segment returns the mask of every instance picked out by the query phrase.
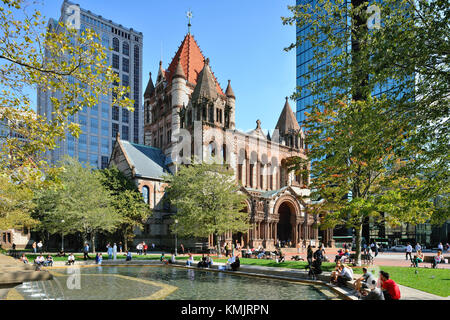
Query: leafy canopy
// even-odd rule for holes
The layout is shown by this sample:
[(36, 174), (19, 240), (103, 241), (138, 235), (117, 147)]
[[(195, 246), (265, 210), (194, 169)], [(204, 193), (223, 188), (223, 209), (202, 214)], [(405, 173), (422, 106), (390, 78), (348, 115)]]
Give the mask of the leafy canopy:
[(243, 232), (249, 229), (248, 221), (249, 217), (247, 212), (243, 212), (246, 196), (239, 191), (239, 187), (236, 183), (232, 171), (221, 165), (201, 163), (188, 166), (181, 166), (175, 175), (165, 175), (165, 181), (168, 185), (166, 189), (167, 201), (177, 209), (175, 217), (178, 221), (178, 224), (172, 224), (172, 230), (183, 236), (207, 237), (212, 234), (222, 234), (226, 232)]

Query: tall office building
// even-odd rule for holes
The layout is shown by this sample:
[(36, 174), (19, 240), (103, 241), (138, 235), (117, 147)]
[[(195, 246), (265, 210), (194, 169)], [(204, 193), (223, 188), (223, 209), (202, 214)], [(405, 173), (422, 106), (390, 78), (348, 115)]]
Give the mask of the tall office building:
[[(114, 71), (120, 76), (122, 86), (130, 86), (130, 98), (134, 100), (134, 112), (112, 105), (112, 96), (104, 97), (92, 108), (85, 108), (73, 116), (69, 116), (69, 121), (79, 123), (82, 132), (77, 140), (67, 132), (66, 139), (58, 142), (58, 148), (49, 152), (49, 157), (52, 163), (56, 163), (62, 156), (67, 155), (78, 158), (80, 162), (86, 162), (97, 168), (103, 168), (107, 167), (116, 135), (120, 131), (121, 139), (142, 145), (143, 139), (142, 75), (143, 33), (113, 22), (82, 8), (77, 5), (80, 9), (80, 32), (89, 28), (94, 30), (101, 38), (103, 46), (112, 50), (107, 50), (107, 58)], [(38, 90), (38, 114), (51, 118), (52, 106), (48, 92), (42, 92)], [(48, 25), (52, 30), (62, 31), (58, 23), (67, 20), (67, 7), (75, 4), (68, 1), (64, 1), (61, 8), (61, 15), (58, 21), (50, 19)]]
[[(301, 127), (304, 123), (305, 119), (304, 111), (309, 111), (314, 104), (314, 101), (320, 98), (318, 95), (313, 95), (308, 88), (311, 84), (320, 81), (323, 75), (316, 71), (325, 66), (323, 65), (318, 67), (314, 60), (314, 49), (309, 41), (304, 41), (301, 46), (296, 47), (296, 86), (302, 88), (301, 95), (296, 102), (296, 117)], [(372, 91), (372, 95), (376, 97), (380, 96), (396, 87), (399, 83), (389, 79), (385, 84), (376, 86)], [(296, 36), (304, 38), (310, 31), (312, 27), (310, 24), (301, 28), (297, 27)], [(296, 5), (307, 4), (316, 5), (318, 0), (296, 0)], [(335, 48), (332, 52), (328, 52), (328, 57), (327, 61), (331, 62), (330, 57), (336, 56), (342, 52), (340, 48)], [(347, 47), (343, 50), (350, 50), (350, 47)], [(409, 80), (414, 79), (414, 75), (413, 74)], [(338, 32), (343, 31), (343, 29), (337, 30), (335, 31)], [(322, 40), (326, 41), (325, 36)], [(406, 90), (415, 90), (413, 88)], [(349, 19), (347, 19), (347, 23), (349, 23)]]

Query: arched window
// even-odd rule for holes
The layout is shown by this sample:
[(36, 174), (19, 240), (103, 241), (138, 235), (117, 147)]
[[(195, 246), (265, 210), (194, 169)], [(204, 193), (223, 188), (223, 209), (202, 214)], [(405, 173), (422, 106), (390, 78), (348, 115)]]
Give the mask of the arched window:
[(122, 53), (127, 56), (129, 56), (129, 44), (127, 42), (123, 42), (123, 46)]
[(145, 185), (142, 189), (142, 193), (143, 197), (145, 203), (148, 204), (149, 202), (149, 188), (146, 186)]
[(216, 155), (216, 144), (213, 142), (212, 141), (209, 145), (209, 154), (211, 157), (215, 157)]
[(117, 38), (113, 38), (113, 50), (117, 52), (121, 51), (120, 50), (120, 46), (119, 41)]

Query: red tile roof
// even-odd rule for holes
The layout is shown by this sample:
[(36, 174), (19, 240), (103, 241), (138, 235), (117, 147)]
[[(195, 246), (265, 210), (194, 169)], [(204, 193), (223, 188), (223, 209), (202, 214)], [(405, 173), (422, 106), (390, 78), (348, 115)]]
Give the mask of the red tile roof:
[[(166, 76), (168, 83), (171, 83), (172, 78), (175, 74), (176, 68), (178, 64), (180, 60), (183, 70), (188, 82), (192, 83), (195, 85), (197, 84), (198, 76), (203, 68), (205, 62), (205, 58), (200, 49), (197, 43), (192, 35), (188, 33), (185, 37), (166, 71)], [(216, 84), (218, 94), (224, 95), (223, 91), (220, 86), (215, 76), (214, 77)]]

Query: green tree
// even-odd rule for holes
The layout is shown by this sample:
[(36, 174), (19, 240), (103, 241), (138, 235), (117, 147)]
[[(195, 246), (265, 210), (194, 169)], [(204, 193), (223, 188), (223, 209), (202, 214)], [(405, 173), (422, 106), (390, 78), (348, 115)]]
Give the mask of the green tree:
[[(68, 121), (68, 117), (85, 108), (89, 108), (97, 104), (101, 96), (114, 96), (113, 104), (132, 110), (133, 101), (126, 97), (129, 88), (111, 85), (120, 82), (119, 77), (114, 73), (107, 60), (107, 49), (103, 47), (99, 36), (89, 29), (83, 31), (65, 27), (64, 22), (59, 23), (60, 31), (47, 28), (47, 22), (38, 10), (29, 11), (25, 0), (0, 0), (0, 123), (9, 129), (10, 134), (3, 139), (0, 151), (0, 172), (23, 184), (27, 184), (34, 188), (46, 187), (47, 183), (59, 181), (42, 177), (56, 176), (58, 169), (48, 165), (45, 156), (46, 151), (55, 149), (57, 139), (64, 139), (67, 132), (77, 137), (80, 131), (79, 125)], [(40, 89), (43, 95), (49, 95), (54, 110), (51, 118), (46, 119), (35, 113), (36, 108), (29, 95), (30, 89), (34, 91)]]
[(229, 231), (234, 232), (243, 232), (249, 229), (248, 217), (248, 213), (243, 211), (246, 196), (239, 191), (239, 187), (234, 180), (234, 175), (232, 171), (221, 165), (201, 163), (203, 164), (193, 164), (189, 166), (181, 166), (175, 175), (165, 175), (165, 181), (169, 186), (165, 189), (168, 202), (176, 208), (177, 212), (175, 216), (178, 221), (178, 226), (172, 225), (172, 231), (176, 231), (178, 235), (200, 237), (205, 238), (214, 233), (216, 244), (219, 235)]
[[(333, 228), (337, 226), (346, 226), (355, 230), (357, 260), (360, 265), (362, 229), (365, 224), (379, 222), (394, 226), (404, 222), (415, 224), (426, 222), (432, 215), (434, 211), (433, 203), (423, 192), (427, 182), (422, 175), (408, 176), (401, 170), (411, 159), (404, 159), (398, 156), (396, 149), (407, 147), (408, 134), (397, 121), (391, 118), (386, 110), (389, 106), (386, 100), (374, 100), (370, 98), (365, 102), (360, 101), (349, 104), (342, 102), (327, 104), (322, 112), (316, 107), (308, 116), (306, 122), (307, 133), (306, 142), (309, 148), (307, 153), (310, 158), (314, 159), (307, 173), (311, 174), (310, 185), (312, 198), (319, 201), (309, 207), (312, 213), (322, 215), (321, 228)], [(292, 158), (287, 161), (288, 168), (296, 170), (296, 175), (305, 173), (306, 160)]]
[(37, 206), (36, 215), (40, 220), (42, 229), (52, 233), (65, 234), (72, 234), (80, 231), (85, 242), (90, 235), (91, 245), (95, 254), (95, 246), (96, 234), (104, 232), (113, 232), (119, 227), (122, 222), (122, 217), (116, 211), (112, 205), (113, 200), (108, 190), (102, 185), (99, 171), (94, 171), (87, 165), (84, 166), (74, 159), (66, 157), (61, 164), (65, 169), (60, 175), (62, 186), (53, 190), (45, 190), (36, 198)]
[(448, 150), (449, 140), (450, 62), (449, 58), (450, 46), (448, 39), (450, 32), (450, 8), (448, 0), (381, 0), (369, 2), (362, 0), (319, 0), (289, 7), (292, 13), (291, 17), (282, 18), (284, 24), (296, 25), (298, 31), (296, 41), (285, 50), (311, 45), (312, 61), (305, 79), (319, 79), (306, 88), (298, 88), (295, 98), (311, 94), (317, 98), (314, 105), (340, 100), (368, 101), (372, 92), (378, 92), (384, 87), (391, 88), (383, 95), (388, 104), (384, 110), (390, 115), (389, 120), (395, 120), (408, 133), (407, 148), (397, 148), (398, 157), (416, 160), (407, 163), (400, 169), (407, 174), (414, 175), (421, 174), (428, 182), (422, 190), (425, 196), (431, 197), (448, 192), (450, 154)]
[(112, 206), (121, 217), (121, 224), (118, 229), (123, 238), (125, 249), (126, 251), (128, 248), (128, 244), (135, 236), (134, 229), (138, 228), (142, 229), (145, 222), (151, 214), (151, 211), (148, 204), (144, 202), (141, 194), (133, 181), (127, 178), (123, 173), (119, 171), (117, 167), (115, 166), (100, 171), (100, 177), (102, 183), (110, 193), (112, 198)]
[(34, 204), (32, 200), (33, 195), (33, 191), (26, 186), (11, 182), (11, 178), (3, 174), (0, 174), (0, 230), (4, 230), (14, 228), (20, 228), (25, 227), (29, 228), (37, 225), (38, 221), (32, 218), (29, 213), (34, 209)]

